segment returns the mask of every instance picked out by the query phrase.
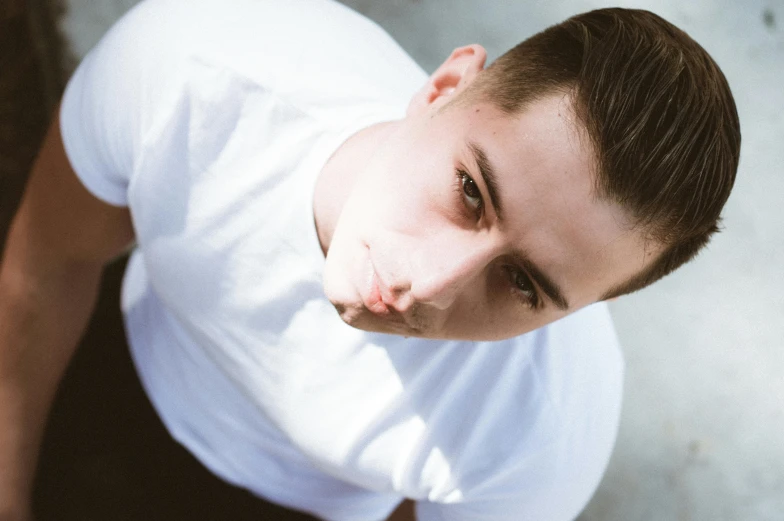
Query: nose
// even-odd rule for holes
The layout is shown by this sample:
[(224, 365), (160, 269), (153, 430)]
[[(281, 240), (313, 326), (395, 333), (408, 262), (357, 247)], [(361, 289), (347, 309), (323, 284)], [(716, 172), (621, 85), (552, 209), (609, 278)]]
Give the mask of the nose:
[(415, 301), (427, 304), (442, 310), (450, 307), (460, 295), (468, 291), (481, 289), (488, 267), (499, 253), (499, 246), (487, 237), (477, 241), (475, 236), (470, 240), (461, 240), (453, 236), (429, 242), (428, 247), (413, 259), (414, 275), (409, 293)]

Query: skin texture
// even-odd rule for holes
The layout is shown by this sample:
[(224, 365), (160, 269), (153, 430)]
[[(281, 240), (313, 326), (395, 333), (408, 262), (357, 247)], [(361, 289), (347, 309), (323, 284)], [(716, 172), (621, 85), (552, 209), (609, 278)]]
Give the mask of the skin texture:
[[(484, 340), (507, 338), (538, 328), (597, 300), (608, 288), (625, 280), (643, 268), (654, 253), (630, 225), (622, 208), (594, 196), (593, 153), (573, 114), (569, 97), (559, 92), (537, 101), (521, 114), (510, 118), (486, 102), (449, 104), (484, 70), (485, 50), (475, 45), (456, 50), (412, 100), (405, 119), (368, 128), (347, 141), (327, 164), (317, 184), (314, 205), (315, 223), (326, 255), (324, 290), (345, 322), (360, 329), (421, 337)], [(497, 214), (469, 143), (480, 145), (495, 170), (498, 200), (504, 212)], [(545, 294), (525, 262), (538, 266), (561, 290), (568, 307), (559, 306)]]

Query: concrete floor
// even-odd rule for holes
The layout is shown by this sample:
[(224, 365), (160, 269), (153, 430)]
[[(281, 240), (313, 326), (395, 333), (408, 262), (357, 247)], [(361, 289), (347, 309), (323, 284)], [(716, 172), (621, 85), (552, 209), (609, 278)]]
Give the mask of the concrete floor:
[[(784, 295), (784, 207), (781, 203), (784, 186), (784, 8), (782, 0), (619, 1), (612, 4), (653, 10), (687, 31), (716, 58), (733, 88), (741, 118), (744, 143), (738, 180), (725, 212), (725, 230), (695, 262), (651, 288), (619, 300), (611, 306), (628, 361), (624, 415), (615, 454), (600, 490), (580, 519), (586, 521), (728, 520), (777, 521), (784, 519)], [(473, 0), (345, 0), (345, 3), (380, 23), (428, 70), (433, 70), (454, 46), (476, 42), (487, 47), (491, 59), (530, 34), (575, 13), (611, 4), (597, 0), (532, 1), (524, 2)], [(118, 16), (136, 2), (132, 0), (68, 0), (69, 11), (61, 23), (77, 56), (83, 55)]]

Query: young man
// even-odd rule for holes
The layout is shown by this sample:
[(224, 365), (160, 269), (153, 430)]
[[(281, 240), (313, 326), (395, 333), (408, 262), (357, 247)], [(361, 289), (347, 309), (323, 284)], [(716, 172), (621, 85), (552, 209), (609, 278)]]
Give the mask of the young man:
[(0, 499), (21, 519), (44, 418), (57, 382), (90, 314), (102, 266), (136, 241), (124, 281), (122, 304), (133, 358), (146, 391), (169, 432), (217, 476), (276, 503), (334, 521), (385, 519), (405, 497), (416, 502), (417, 520), (574, 519), (600, 482), (617, 431), (623, 362), (603, 300), (646, 286), (693, 257), (715, 231), (737, 169), (740, 135), (735, 107), (724, 77), (702, 48), (673, 26), (646, 11), (606, 10), (581, 15), (525, 41), (485, 70), (485, 52), (478, 44), (459, 48), (428, 78), (378, 27), (338, 4), (322, 0), (276, 2), (147, 0), (130, 12), (87, 57), (72, 79), (35, 168), (10, 236), (2, 267), (0, 309)]

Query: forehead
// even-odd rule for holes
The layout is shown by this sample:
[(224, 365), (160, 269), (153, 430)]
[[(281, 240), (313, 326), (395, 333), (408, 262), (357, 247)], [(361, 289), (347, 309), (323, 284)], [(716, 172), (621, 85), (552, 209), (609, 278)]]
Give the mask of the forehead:
[(597, 299), (609, 289), (625, 281), (640, 272), (654, 254), (621, 207), (597, 196), (595, 189), (595, 156), (589, 139), (574, 113), (568, 96), (558, 94), (536, 101), (519, 114), (509, 118), (489, 103), (481, 103), (465, 108), (462, 116), (466, 121), (462, 151), (470, 160), (472, 156), (468, 142), (481, 145), (496, 173), (505, 219), (499, 226), (506, 238), (563, 287), (568, 300), (575, 306), (585, 305)]

